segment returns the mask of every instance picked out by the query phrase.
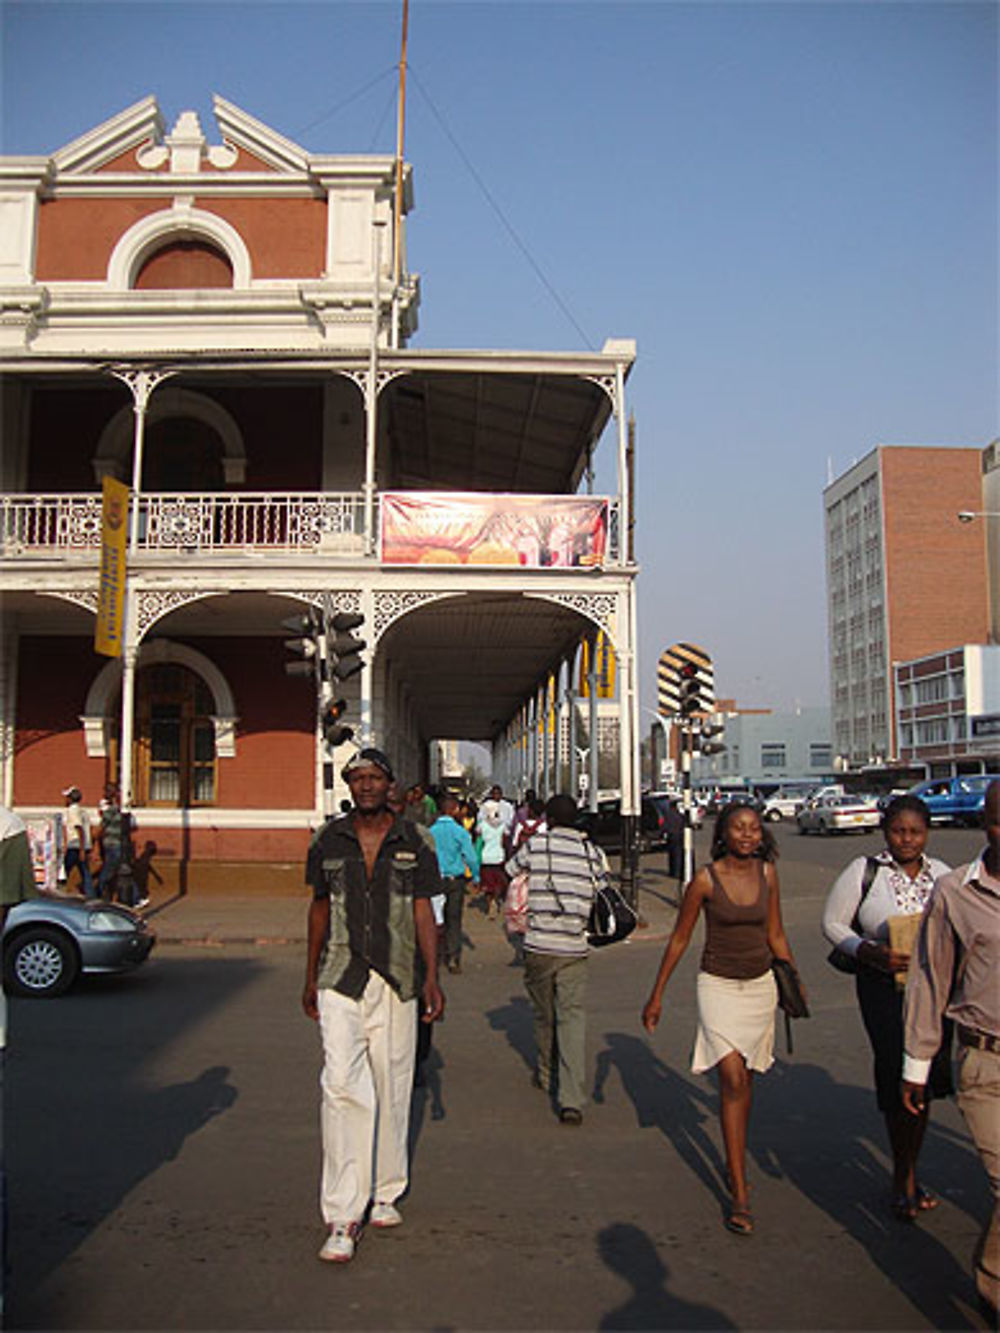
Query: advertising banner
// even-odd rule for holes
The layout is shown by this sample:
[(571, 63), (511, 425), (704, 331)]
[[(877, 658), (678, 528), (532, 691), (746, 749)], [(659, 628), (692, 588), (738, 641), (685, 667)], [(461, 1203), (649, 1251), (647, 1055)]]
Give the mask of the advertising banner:
[(65, 853), (65, 834), (63, 816), (57, 813), (46, 816), (38, 816), (25, 820), (25, 824), (35, 881), (39, 889), (53, 891), (57, 889)]
[(122, 653), (124, 604), (126, 576), (126, 549), (129, 487), (114, 478), (105, 477), (103, 481), (102, 500), (102, 534), (99, 581), (99, 601), (93, 648), (99, 654), (117, 658)]
[(449, 492), (386, 492), (381, 497), (383, 564), (514, 565), (530, 568), (595, 567), (604, 562), (608, 532), (608, 500), (587, 496), (543, 496)]

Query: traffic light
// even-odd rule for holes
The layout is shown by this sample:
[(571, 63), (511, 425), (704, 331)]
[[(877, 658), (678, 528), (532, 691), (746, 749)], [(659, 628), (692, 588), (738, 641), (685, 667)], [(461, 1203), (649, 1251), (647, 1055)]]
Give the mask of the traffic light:
[(725, 744), (712, 738), (724, 732), (725, 728), (723, 723), (715, 723), (707, 721), (701, 725), (696, 741), (696, 750), (703, 756), (708, 756), (725, 752), (727, 748)]
[(701, 694), (701, 683), (696, 665), (692, 662), (684, 662), (679, 669), (678, 707), (682, 718), (688, 718), (700, 711), (702, 707)]
[(363, 665), (360, 653), (366, 646), (366, 640), (355, 638), (351, 632), (363, 623), (364, 617), (361, 613), (337, 612), (329, 619), (326, 633), (327, 679), (342, 681), (348, 679), (362, 669)]
[(284, 664), (286, 674), (290, 676), (307, 676), (316, 679), (318, 672), (319, 638), (323, 631), (321, 616), (314, 612), (304, 612), (281, 621), (282, 628), (296, 633), (298, 637), (284, 640), (284, 646), (291, 657)]
[(354, 733), (352, 728), (343, 724), (340, 720), (346, 709), (346, 702), (342, 699), (328, 701), (323, 708), (321, 718), (321, 728), (323, 736), (329, 746), (336, 747), (353, 739)]
[(694, 715), (711, 713), (714, 708), (714, 670), (710, 653), (697, 645), (679, 642), (661, 654), (658, 664), (658, 711), (661, 716), (678, 718), (686, 722)]

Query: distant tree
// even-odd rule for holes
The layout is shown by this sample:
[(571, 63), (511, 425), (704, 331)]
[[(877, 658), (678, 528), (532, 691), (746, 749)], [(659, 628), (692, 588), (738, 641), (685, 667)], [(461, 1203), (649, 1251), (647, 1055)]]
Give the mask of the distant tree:
[(478, 799), (479, 795), (487, 788), (488, 777), (484, 770), (471, 758), (465, 765), (463, 771), (467, 792)]

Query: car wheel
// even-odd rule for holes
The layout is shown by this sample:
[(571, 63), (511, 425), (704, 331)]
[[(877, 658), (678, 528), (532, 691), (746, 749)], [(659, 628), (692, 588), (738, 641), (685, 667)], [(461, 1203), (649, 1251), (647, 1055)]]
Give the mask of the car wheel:
[(767, 813), (766, 817), (769, 822), (780, 822), (782, 818), (781, 811), (774, 809)]
[(28, 997), (53, 997), (64, 993), (74, 982), (79, 972), (79, 963), (73, 946), (63, 934), (53, 928), (40, 927), (19, 933), (5, 951), (3, 971), (5, 987), (10, 994)]

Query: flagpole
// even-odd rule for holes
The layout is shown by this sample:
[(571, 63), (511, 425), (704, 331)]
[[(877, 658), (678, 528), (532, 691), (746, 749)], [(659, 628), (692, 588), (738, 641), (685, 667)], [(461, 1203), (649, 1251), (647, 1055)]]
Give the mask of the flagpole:
[(401, 55), (399, 65), (399, 79), (396, 164), (395, 171), (393, 265), (392, 324), (392, 345), (398, 349), (400, 336), (399, 325), (399, 290), (401, 279), (404, 157), (406, 88), (409, 0), (403, 0), (402, 15)]

